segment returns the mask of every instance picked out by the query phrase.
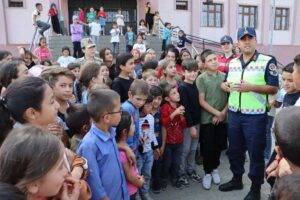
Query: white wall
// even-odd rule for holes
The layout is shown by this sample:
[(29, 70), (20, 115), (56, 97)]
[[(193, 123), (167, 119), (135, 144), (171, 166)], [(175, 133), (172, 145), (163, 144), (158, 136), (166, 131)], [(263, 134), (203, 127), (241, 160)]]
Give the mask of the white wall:
[(191, 1), (193, 0), (189, 0), (188, 4), (189, 8), (186, 12), (186, 10), (176, 10), (175, 0), (159, 0), (159, 4), (158, 6), (160, 14), (161, 19), (165, 22), (169, 22), (173, 25), (171, 26), (179, 26), (186, 32), (184, 33), (190, 34), (191, 30)]
[[(33, 36), (34, 30), (34, 28), (32, 24), (32, 13), (34, 10), (36, 1), (32, 0), (24, 0), (24, 8), (9, 8), (5, 2), (5, 9), (4, 7), (5, 12), (7, 29), (8, 41), (9, 44), (26, 44), (30, 43)], [(44, 10), (42, 13), (42, 15), (41, 19), (45, 22), (48, 18), (47, 13), (48, 15), (49, 3), (45, 3), (43, 1), (43, 6)]]
[[(289, 29), (285, 31), (283, 30), (274, 30), (273, 35), (273, 44), (276, 45), (288, 45), (292, 44), (292, 27), (294, 23), (294, 9), (295, 11), (294, 5), (294, 1), (292, 0), (276, 0), (275, 3), (275, 7), (278, 7), (289, 8)], [(270, 2), (272, 3), (272, 1)], [(272, 4), (270, 5), (272, 6)]]
[[(209, 27), (202, 27), (202, 19), (200, 19), (199, 29), (199, 37), (219, 42), (221, 37), (225, 35), (229, 34), (229, 24), (231, 23), (229, 19), (228, 21), (229, 12), (228, 10), (229, 8), (229, 4), (226, 2), (229, 0), (215, 0), (214, 3), (219, 3), (223, 4), (224, 13), (223, 14), (223, 27), (219, 28)], [(200, 5), (200, 18), (202, 17), (202, 9), (203, 1), (199, 1)]]

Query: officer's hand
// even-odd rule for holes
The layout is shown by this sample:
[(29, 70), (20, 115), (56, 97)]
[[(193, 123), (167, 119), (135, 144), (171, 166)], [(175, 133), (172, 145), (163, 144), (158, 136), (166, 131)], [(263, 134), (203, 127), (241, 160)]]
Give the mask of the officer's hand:
[(222, 87), (220, 88), (226, 92), (230, 93), (231, 91), (230, 86), (229, 88), (229, 83), (228, 82), (225, 82), (221, 83), (220, 87)]
[(234, 83), (233, 88), (235, 90), (239, 92), (248, 92), (252, 91), (252, 85), (248, 83), (246, 83), (246, 82), (242, 80), (241, 83)]

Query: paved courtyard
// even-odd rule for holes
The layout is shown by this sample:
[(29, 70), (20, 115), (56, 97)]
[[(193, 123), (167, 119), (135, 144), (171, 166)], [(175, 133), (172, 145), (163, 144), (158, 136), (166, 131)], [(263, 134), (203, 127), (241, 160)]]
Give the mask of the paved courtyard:
[[(243, 190), (239, 190), (231, 192), (220, 192), (217, 185), (212, 185), (212, 189), (208, 191), (203, 188), (201, 183), (197, 183), (190, 181), (190, 186), (182, 190), (175, 190), (172, 186), (168, 185), (167, 190), (158, 194), (151, 194), (152, 198), (156, 200), (214, 200), (243, 200), (250, 188), (251, 183), (246, 173), (243, 178), (244, 188)], [(219, 171), (221, 178), (221, 183), (227, 182), (232, 178), (232, 174), (229, 168), (229, 162), (227, 156), (223, 154), (221, 159), (221, 163)], [(270, 187), (266, 182), (262, 187), (262, 191), (261, 200), (267, 200), (270, 189)], [(196, 165), (198, 170), (200, 175), (203, 176), (203, 166)], [(245, 165), (246, 172), (248, 172), (249, 162), (246, 162)]]

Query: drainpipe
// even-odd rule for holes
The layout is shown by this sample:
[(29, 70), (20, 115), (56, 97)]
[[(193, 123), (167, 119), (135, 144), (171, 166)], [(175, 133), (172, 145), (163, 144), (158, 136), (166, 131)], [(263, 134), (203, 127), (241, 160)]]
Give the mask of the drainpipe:
[(6, 17), (4, 6), (5, 8), (4, 0), (0, 5), (0, 10), (3, 12), (1, 12), (2, 14), (0, 16), (3, 20), (3, 28), (4, 26), (3, 37), (4, 39), (3, 44), (6, 45), (8, 44), (8, 40), (7, 35), (8, 35), (7, 30), (8, 32), (7, 28)]

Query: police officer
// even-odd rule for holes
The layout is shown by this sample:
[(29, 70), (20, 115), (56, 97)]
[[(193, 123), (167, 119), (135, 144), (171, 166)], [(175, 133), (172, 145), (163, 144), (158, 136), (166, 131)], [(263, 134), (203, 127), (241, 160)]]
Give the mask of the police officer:
[(248, 151), (250, 159), (250, 169), (248, 175), (252, 182), (251, 188), (244, 200), (260, 200), (260, 195), (261, 185), (264, 181), (264, 171), (265, 167), (264, 158), (264, 152), (266, 140), (267, 110), (268, 95), (277, 93), (278, 87), (278, 74), (276, 64), (276, 60), (272, 57), (259, 53), (256, 49), (257, 42), (255, 29), (250, 27), (239, 28), (237, 36), (239, 48), (241, 49), (241, 55), (229, 63), (229, 70), (226, 81), (221, 85), (222, 89), (230, 93), (228, 103), (229, 112), (228, 115), (228, 133), (229, 147), (228, 151), (230, 164), (230, 168), (233, 174), (232, 180), (219, 186), (219, 191), (229, 191), (243, 189), (242, 177), (244, 172), (245, 151)]

